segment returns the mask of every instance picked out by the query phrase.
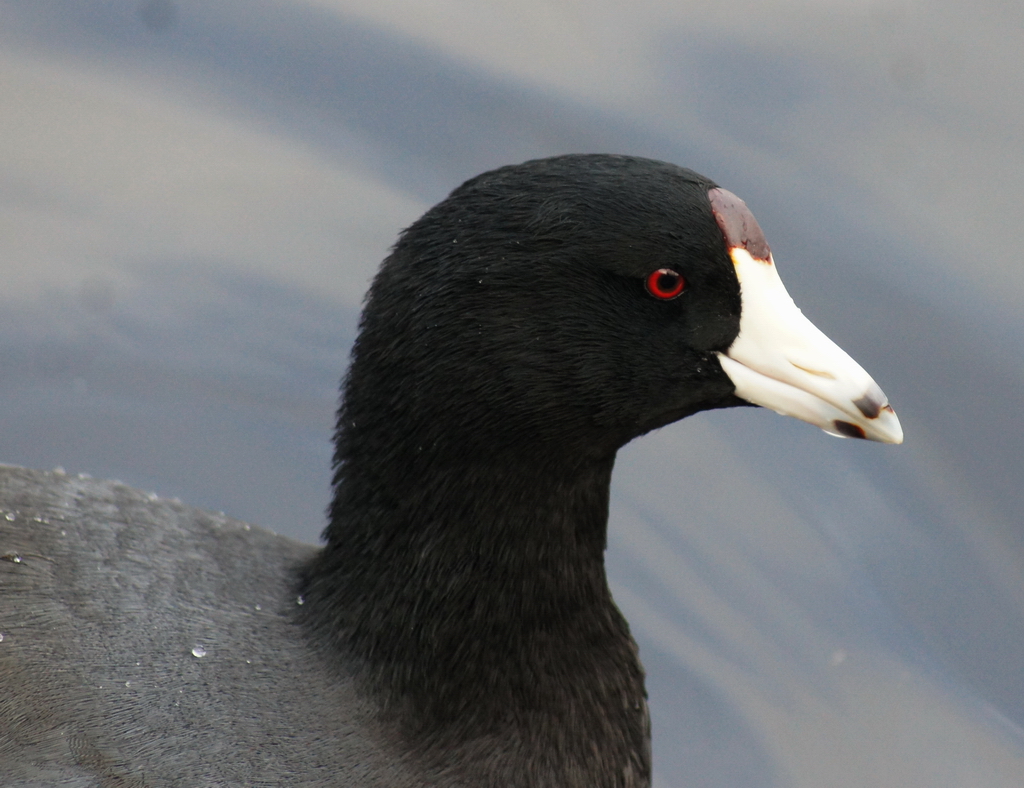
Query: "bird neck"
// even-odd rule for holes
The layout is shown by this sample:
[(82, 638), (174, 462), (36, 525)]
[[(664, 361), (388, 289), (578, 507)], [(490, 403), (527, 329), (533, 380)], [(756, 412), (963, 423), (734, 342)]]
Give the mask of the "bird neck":
[[(389, 479), (369, 476), (374, 464), (351, 457), (339, 467), (325, 549), (307, 575), (304, 610), (317, 636), (345, 660), (414, 750), (446, 756), (484, 738), (523, 749), (518, 759), (508, 750), (508, 769), (521, 768), (525, 755), (546, 760), (556, 780), (568, 780), (563, 770), (577, 768), (597, 787), (601, 774), (634, 774), (641, 786), (649, 769), (646, 706), (642, 671), (627, 624), (611, 600), (604, 568), (609, 489), (614, 456), (582, 463), (501, 456), (440, 460), (418, 454), (405, 463), (394, 452), (388, 464)], [(507, 785), (520, 784), (510, 771)]]

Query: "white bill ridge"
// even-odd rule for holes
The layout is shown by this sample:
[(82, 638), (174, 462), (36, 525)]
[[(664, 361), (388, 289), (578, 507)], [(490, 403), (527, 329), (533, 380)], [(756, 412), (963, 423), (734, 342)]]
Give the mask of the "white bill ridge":
[(737, 396), (750, 402), (813, 424), (833, 435), (844, 437), (858, 437), (885, 443), (900, 444), (904, 434), (898, 419), (882, 391), (863, 368), (807, 319), (793, 301), (779, 276), (770, 253), (765, 260), (754, 258), (743, 246), (733, 246), (730, 251), (740, 285), (742, 302), (739, 334), (727, 351), (718, 355), (723, 369), (735, 385)]

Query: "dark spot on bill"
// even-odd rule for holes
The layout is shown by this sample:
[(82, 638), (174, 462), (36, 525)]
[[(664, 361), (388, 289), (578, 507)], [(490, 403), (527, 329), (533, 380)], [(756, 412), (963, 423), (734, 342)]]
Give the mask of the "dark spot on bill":
[(847, 437), (864, 439), (866, 436), (865, 432), (860, 426), (841, 420), (834, 420), (833, 425), (837, 432)]

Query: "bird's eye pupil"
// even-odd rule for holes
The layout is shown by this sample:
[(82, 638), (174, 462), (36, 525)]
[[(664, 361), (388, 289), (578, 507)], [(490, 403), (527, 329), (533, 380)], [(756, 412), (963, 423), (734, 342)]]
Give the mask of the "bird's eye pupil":
[(662, 268), (651, 273), (646, 280), (647, 291), (653, 296), (662, 300), (670, 300), (681, 294), (685, 286), (685, 279), (673, 269)]

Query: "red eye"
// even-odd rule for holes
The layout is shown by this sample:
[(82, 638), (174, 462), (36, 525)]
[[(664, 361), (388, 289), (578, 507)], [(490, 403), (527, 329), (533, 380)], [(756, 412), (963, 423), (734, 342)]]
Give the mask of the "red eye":
[(664, 300), (672, 300), (681, 294), (685, 286), (685, 279), (673, 269), (663, 268), (653, 272), (647, 277), (646, 286), (649, 293), (655, 297)]

